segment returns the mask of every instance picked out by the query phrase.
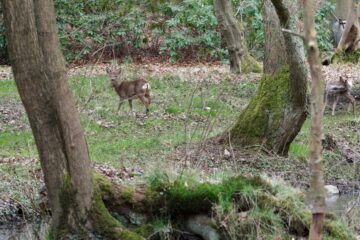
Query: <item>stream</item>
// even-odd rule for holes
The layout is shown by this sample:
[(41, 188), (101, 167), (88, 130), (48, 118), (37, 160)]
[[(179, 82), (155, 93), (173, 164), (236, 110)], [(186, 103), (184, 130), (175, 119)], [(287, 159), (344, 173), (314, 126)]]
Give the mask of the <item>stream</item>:
[[(14, 225), (0, 225), (0, 240), (41, 240), (46, 239), (46, 235), (48, 223), (30, 223), (28, 224), (18, 225), (12, 226)], [(329, 212), (333, 212), (341, 218), (350, 208), (354, 207), (360, 209), (360, 194), (345, 194), (343, 195), (335, 195), (331, 196), (326, 199), (327, 208)]]

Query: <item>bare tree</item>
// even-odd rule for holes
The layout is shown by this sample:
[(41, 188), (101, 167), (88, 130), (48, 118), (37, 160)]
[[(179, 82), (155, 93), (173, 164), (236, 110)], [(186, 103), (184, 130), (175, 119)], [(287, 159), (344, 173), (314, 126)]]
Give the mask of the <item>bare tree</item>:
[(60, 49), (55, 18), (54, 4), (52, 0), (2, 0), (9, 54), (18, 91), (27, 113), (36, 143), (45, 179), (52, 215), (52, 221), (50, 234), (53, 239), (64, 239), (70, 234), (83, 235), (89, 232), (96, 232), (119, 239), (127, 239), (130, 233), (122, 228), (106, 209), (96, 188), (92, 184), (90, 163), (87, 146), (74, 99), (67, 82), (65, 63)]
[[(299, 132), (306, 118), (307, 112), (306, 107), (307, 103), (306, 99), (307, 85), (307, 71), (305, 61), (304, 47), (301, 39), (286, 32), (278, 35), (280, 27), (286, 29), (295, 31), (296, 14), (289, 11), (289, 4), (292, 1), (276, 0), (271, 0), (274, 6), (279, 19), (280, 25), (276, 27), (277, 31), (265, 30), (268, 35), (272, 33), (275, 34), (266, 39), (275, 42), (279, 42), (284, 41), (282, 54), (286, 55), (286, 64), (271, 64), (273, 69), (265, 68), (265, 71), (272, 74), (264, 74), (256, 93), (252, 98), (246, 108), (242, 111), (236, 124), (231, 131), (231, 137), (233, 142), (238, 145), (261, 145), (280, 154), (286, 155), (288, 151), (290, 144)], [(277, 57), (265, 57), (266, 61), (276, 61)], [(265, 52), (280, 54), (276, 51), (270, 52), (267, 49)], [(263, 66), (269, 66), (271, 65), (265, 62)], [(271, 45), (266, 44), (267, 48), (271, 48)], [(283, 63), (283, 58), (277, 59)], [(265, 27), (269, 27), (272, 25), (266, 24)]]
[(231, 4), (230, 0), (214, 0), (214, 4), (215, 14), (218, 20), (219, 24), (221, 28), (221, 32), (226, 44), (229, 54), (230, 66), (230, 70), (237, 73), (242, 72), (260, 72), (261, 68), (254, 58), (249, 54), (245, 41), (242, 34), (242, 30), (239, 24), (234, 15)]
[(325, 195), (323, 174), (323, 166), (321, 156), (322, 146), (321, 142), (322, 134), (322, 123), (324, 107), (324, 102), (323, 98), (324, 92), (324, 83), (321, 71), (321, 63), (319, 55), (319, 50), (317, 45), (315, 25), (315, 0), (304, 0), (304, 13), (305, 35), (308, 52), (308, 61), (310, 66), (310, 70), (312, 82), (311, 93), (311, 115), (310, 150), (310, 154), (309, 165), (311, 174), (310, 185), (310, 195), (312, 210), (312, 221), (309, 239), (312, 240), (316, 240), (321, 239), (324, 225), (325, 211)]

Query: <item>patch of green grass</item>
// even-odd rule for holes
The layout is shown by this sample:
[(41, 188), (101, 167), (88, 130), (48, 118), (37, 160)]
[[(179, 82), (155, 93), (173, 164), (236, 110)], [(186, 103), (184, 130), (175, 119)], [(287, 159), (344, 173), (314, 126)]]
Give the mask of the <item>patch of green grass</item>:
[(18, 156), (29, 157), (33, 158), (38, 157), (34, 139), (31, 131), (29, 130), (25, 130), (27, 131), (12, 132), (14, 131), (5, 132), (1, 132), (0, 135), (0, 156), (7, 157)]
[(16, 99), (19, 100), (19, 96), (17, 90), (16, 85), (14, 80), (4, 80), (0, 81), (0, 104), (2, 100), (12, 99)]
[(309, 154), (309, 149), (308, 145), (299, 143), (292, 143), (290, 146), (289, 151), (289, 155), (292, 156), (298, 157), (307, 158)]

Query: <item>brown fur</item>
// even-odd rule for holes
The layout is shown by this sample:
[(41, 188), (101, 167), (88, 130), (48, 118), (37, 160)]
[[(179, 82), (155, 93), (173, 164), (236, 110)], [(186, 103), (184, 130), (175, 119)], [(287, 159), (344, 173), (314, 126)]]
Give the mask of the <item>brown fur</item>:
[(149, 83), (145, 80), (141, 79), (130, 81), (123, 81), (119, 82), (119, 77), (122, 69), (112, 70), (107, 67), (107, 72), (110, 78), (113, 87), (116, 92), (120, 98), (118, 107), (117, 112), (119, 111), (122, 104), (127, 100), (128, 100), (131, 111), (132, 111), (132, 100), (138, 98), (141, 100), (145, 107), (148, 114), (149, 110), (149, 106), (151, 102), (150, 91), (150, 87)]
[(325, 108), (331, 97), (335, 98), (335, 99), (332, 105), (332, 115), (335, 115), (335, 112), (336, 106), (341, 96), (343, 96), (347, 98), (350, 102), (352, 106), (353, 112), (355, 115), (355, 98), (351, 95), (352, 82), (347, 79), (347, 77), (340, 77), (338, 81), (331, 81), (326, 84), (326, 89)]

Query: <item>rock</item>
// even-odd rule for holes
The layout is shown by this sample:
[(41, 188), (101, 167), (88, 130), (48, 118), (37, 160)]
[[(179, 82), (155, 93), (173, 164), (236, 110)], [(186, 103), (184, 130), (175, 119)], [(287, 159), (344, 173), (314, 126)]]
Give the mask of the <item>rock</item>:
[(187, 220), (186, 226), (190, 232), (194, 233), (202, 237), (202, 239), (207, 240), (220, 240), (220, 236), (215, 228), (213, 227), (214, 225), (213, 221), (208, 216), (202, 215), (197, 215), (192, 217)]
[(231, 157), (231, 153), (226, 149), (224, 151), (224, 156), (227, 160), (228, 159)]
[(337, 186), (331, 185), (326, 185), (325, 188), (327, 195), (337, 195), (339, 194), (339, 190)]

